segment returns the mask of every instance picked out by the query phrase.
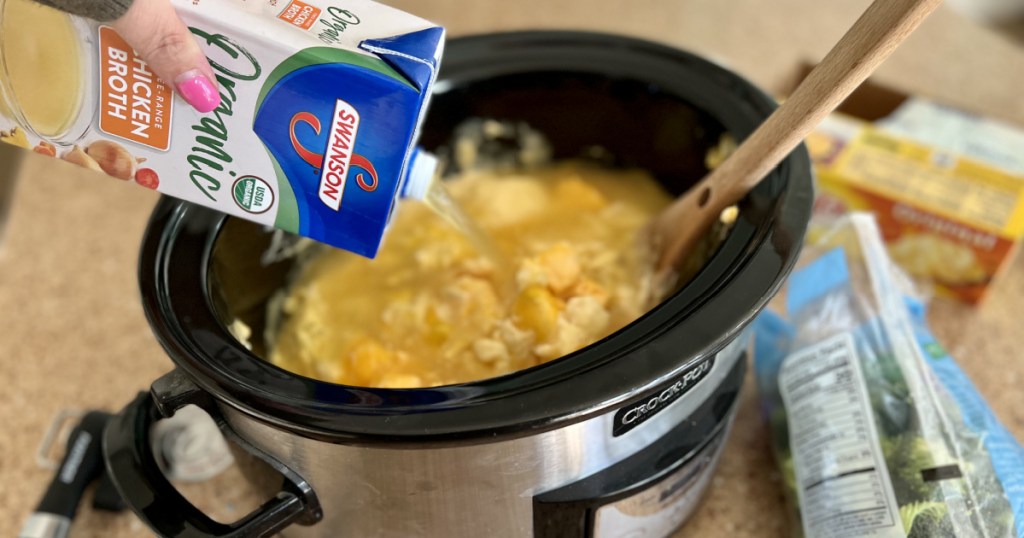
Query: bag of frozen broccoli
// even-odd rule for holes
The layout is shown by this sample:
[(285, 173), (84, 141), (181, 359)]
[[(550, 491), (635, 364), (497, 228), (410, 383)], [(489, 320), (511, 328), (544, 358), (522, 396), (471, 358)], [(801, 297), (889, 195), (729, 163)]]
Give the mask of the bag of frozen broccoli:
[(755, 369), (762, 405), (794, 514), (794, 535), (810, 538), (894, 537), (1024, 537), (1024, 450), (996, 418), (965, 375), (927, 330), (922, 303), (914, 299), (909, 282), (888, 257), (873, 216), (855, 213), (838, 219), (809, 241), (800, 265), (790, 278), (785, 291), (785, 316), (767, 312), (755, 324)]

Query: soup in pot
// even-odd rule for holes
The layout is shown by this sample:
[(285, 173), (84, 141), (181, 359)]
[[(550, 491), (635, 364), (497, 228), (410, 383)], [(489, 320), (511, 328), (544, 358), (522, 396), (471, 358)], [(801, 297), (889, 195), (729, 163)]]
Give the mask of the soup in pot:
[(650, 309), (654, 276), (653, 256), (636, 234), (672, 200), (656, 181), (643, 171), (609, 170), (579, 163), (563, 163), (524, 173), (470, 172), (446, 182), (449, 192), (490, 240), (491, 248), (480, 248), (423, 203), (413, 201), (400, 203), (384, 247), (374, 261), (338, 250), (325, 250), (307, 263), (280, 303), (280, 319), (273, 338), (270, 360), (284, 369), (316, 379), (350, 385), (391, 388), (427, 387), (479, 380), (534, 366), (576, 351), (620, 329)]

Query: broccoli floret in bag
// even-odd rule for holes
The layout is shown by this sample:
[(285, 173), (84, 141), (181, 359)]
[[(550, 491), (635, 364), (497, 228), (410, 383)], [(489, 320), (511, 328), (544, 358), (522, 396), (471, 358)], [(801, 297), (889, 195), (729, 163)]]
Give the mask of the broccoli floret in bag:
[(930, 501), (905, 504), (900, 507), (901, 521), (904, 529), (910, 529), (907, 535), (911, 538), (922, 538), (948, 536), (957, 536), (949, 518), (946, 505), (942, 502)]
[(856, 214), (839, 220), (806, 249), (801, 267), (793, 273), (785, 293), (787, 319), (766, 311), (755, 324), (755, 368), (762, 409), (772, 435), (772, 445), (782, 473), (788, 500), (793, 504), (794, 535), (830, 538), (865, 536), (876, 538), (929, 537), (1024, 537), (1024, 451), (995, 419), (956, 366), (925, 329), (921, 305), (905, 302), (905, 282), (886, 255), (873, 216)]
[(918, 435), (911, 434), (881, 437), (880, 442), (883, 456), (890, 470), (892, 483), (895, 495), (902, 505), (927, 503), (932, 501), (934, 486), (924, 481), (921, 471), (935, 467), (935, 462), (932, 456), (932, 452), (927, 443)]

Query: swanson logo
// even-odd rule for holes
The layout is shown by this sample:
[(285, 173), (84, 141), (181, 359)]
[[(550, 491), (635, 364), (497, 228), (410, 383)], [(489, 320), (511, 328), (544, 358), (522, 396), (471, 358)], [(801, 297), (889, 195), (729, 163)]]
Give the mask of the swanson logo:
[(339, 210), (350, 169), (357, 168), (363, 170), (355, 174), (355, 182), (363, 191), (372, 192), (376, 190), (378, 185), (378, 175), (372, 162), (360, 155), (354, 153), (360, 122), (360, 115), (352, 105), (338, 98), (332, 117), (326, 147), (323, 153), (316, 153), (303, 146), (296, 134), (297, 127), (301, 124), (308, 125), (318, 137), (322, 131), (321, 120), (309, 112), (298, 112), (292, 117), (289, 127), (289, 134), (293, 149), (307, 164), (320, 171), (319, 200), (335, 211)]
[(254, 214), (260, 214), (266, 212), (273, 206), (274, 200), (274, 194), (268, 183), (262, 179), (254, 176), (243, 176), (234, 182), (232, 190), (233, 198), (238, 206), (246, 212)]

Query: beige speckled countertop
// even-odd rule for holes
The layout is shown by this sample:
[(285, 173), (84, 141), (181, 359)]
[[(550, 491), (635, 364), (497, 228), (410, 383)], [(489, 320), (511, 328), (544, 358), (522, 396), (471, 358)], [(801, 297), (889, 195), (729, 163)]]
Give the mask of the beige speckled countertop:
[[(30, 155), (25, 160), (0, 256), (0, 377), (8, 385), (0, 395), (0, 423), (7, 429), (0, 439), (0, 536), (13, 536), (38, 499), (50, 474), (36, 466), (34, 454), (42, 436), (57, 411), (66, 408), (118, 409), (171, 365), (151, 336), (140, 307), (134, 274), (138, 244), (155, 195), (146, 190), (99, 177), (86, 177), (70, 166)], [(789, 82), (799, 61), (817, 61), (866, 5), (866, 0), (831, 1), (807, 0), (645, 0), (627, 3), (604, 0), (551, 2), (536, 0), (503, 3), (444, 0), (400, 0), (396, 5), (448, 26), (452, 35), (523, 28), (583, 28), (636, 35), (701, 52), (735, 69), (769, 90), (779, 90)], [(1024, 50), (1002, 35), (987, 31), (943, 8), (878, 72), (877, 80), (905, 91), (933, 97), (968, 109), (1024, 124)], [(1024, 439), (1024, 410), (1019, 406), (1024, 367), (1016, 338), (1021, 333), (1019, 311), (1024, 294), (1024, 259), (1018, 259), (988, 304), (977, 310), (939, 301), (931, 309), (933, 327), (1014, 434)], [(737, 423), (706, 503), (678, 536), (772, 537), (785, 535), (786, 526), (778, 481), (749, 380)], [(148, 536), (131, 514), (109, 515), (83, 509), (71, 534), (75, 538)], [(237, 484), (234, 470), (215, 483), (193, 489), (196, 500), (231, 520), (241, 516), (250, 500)], [(15, 158), (8, 147), (0, 148), (0, 175)]]

